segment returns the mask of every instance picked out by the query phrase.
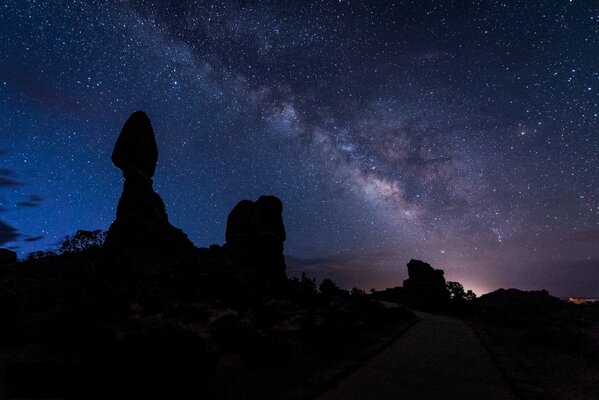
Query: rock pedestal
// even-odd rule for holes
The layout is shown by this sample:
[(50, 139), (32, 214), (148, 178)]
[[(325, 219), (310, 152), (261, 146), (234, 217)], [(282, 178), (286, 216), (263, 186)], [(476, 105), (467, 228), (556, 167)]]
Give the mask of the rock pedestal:
[(112, 157), (113, 164), (122, 170), (125, 178), (123, 192), (118, 204), (116, 219), (109, 228), (104, 246), (107, 251), (126, 251), (143, 258), (160, 259), (183, 255), (193, 251), (194, 247), (183, 231), (173, 226), (169, 222), (164, 203), (160, 196), (154, 191), (152, 177), (155, 171), (158, 157), (158, 152), (151, 123), (149, 119), (145, 113), (139, 111), (132, 114), (125, 124), (116, 142)]

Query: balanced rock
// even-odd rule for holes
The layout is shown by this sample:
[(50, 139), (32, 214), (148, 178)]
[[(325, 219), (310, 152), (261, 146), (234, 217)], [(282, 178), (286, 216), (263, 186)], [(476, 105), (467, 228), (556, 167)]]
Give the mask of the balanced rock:
[(415, 306), (420, 306), (430, 308), (441, 308), (445, 306), (449, 299), (449, 292), (446, 286), (444, 275), (444, 271), (432, 268), (429, 264), (419, 260), (412, 259), (407, 265), (409, 278), (404, 281), (403, 285), (406, 290), (409, 301)]
[(282, 202), (276, 196), (261, 196), (257, 201), (243, 200), (236, 205), (228, 216), (226, 234), (226, 243), (236, 264), (254, 273), (268, 285), (276, 285), (286, 280), (286, 267), (283, 254), (286, 235), (282, 214), (283, 208)]
[(138, 172), (150, 178), (154, 175), (158, 158), (158, 151), (154, 133), (150, 120), (146, 114), (142, 111), (137, 111), (131, 115), (124, 125), (116, 142), (112, 155), (112, 160), (115, 166), (122, 170), (126, 178), (130, 172)]
[(155, 171), (158, 156), (158, 152), (150, 120), (145, 113), (139, 111), (132, 114), (125, 124), (116, 142), (112, 157), (113, 163), (124, 172), (125, 179), (123, 191), (118, 204), (116, 219), (112, 224), (108, 231), (104, 247), (109, 250), (125, 250), (132, 252), (141, 257), (152, 258), (165, 258), (182, 255), (195, 251), (195, 247), (189, 240), (183, 231), (170, 225), (164, 203), (160, 196), (154, 191), (152, 177)]

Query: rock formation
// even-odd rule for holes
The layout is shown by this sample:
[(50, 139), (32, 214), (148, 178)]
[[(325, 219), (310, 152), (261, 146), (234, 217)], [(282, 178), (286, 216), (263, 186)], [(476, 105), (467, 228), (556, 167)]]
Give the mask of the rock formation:
[(429, 264), (419, 260), (412, 259), (407, 265), (409, 278), (404, 281), (403, 285), (406, 290), (409, 302), (415, 306), (420, 306), (430, 308), (439, 308), (445, 306), (449, 299), (449, 292), (446, 286), (444, 275), (444, 271), (432, 268)]
[(5, 265), (12, 264), (17, 262), (17, 255), (15, 252), (8, 249), (0, 248), (0, 266)]
[(261, 196), (257, 201), (243, 200), (236, 205), (228, 216), (226, 234), (226, 244), (236, 264), (256, 274), (258, 278), (268, 285), (276, 285), (286, 280), (285, 263), (283, 253), (286, 234), (282, 216), (283, 204), (276, 196)]
[(512, 288), (507, 290), (502, 288), (490, 293), (485, 294), (476, 300), (477, 309), (482, 317), (487, 320), (505, 324), (525, 326), (548, 323), (562, 310), (566, 308), (566, 303), (562, 300), (549, 294), (548, 290), (528, 291), (524, 291)]
[(112, 156), (113, 163), (123, 172), (125, 179), (123, 192), (118, 204), (116, 219), (109, 229), (104, 246), (106, 250), (115, 251), (125, 250), (138, 256), (152, 258), (163, 258), (192, 252), (194, 247), (183, 231), (172, 226), (169, 222), (164, 203), (160, 196), (154, 191), (152, 178), (155, 172), (158, 156), (158, 152), (153, 129), (150, 120), (144, 112), (139, 111), (132, 114), (124, 125), (116, 142)]

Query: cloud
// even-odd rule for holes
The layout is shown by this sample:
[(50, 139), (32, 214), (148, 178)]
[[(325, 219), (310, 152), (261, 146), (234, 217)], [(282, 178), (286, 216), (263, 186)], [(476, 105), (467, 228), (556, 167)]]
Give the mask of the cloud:
[(23, 239), (26, 242), (35, 242), (40, 240), (44, 238), (44, 236), (28, 236)]
[(16, 240), (20, 237), (20, 235), (17, 229), (7, 224), (2, 221), (0, 221), (0, 245), (4, 245), (6, 243), (12, 242)]
[(0, 176), (0, 187), (14, 187), (22, 185), (22, 183), (14, 179), (8, 177), (2, 176)]
[(391, 250), (381, 250), (365, 253), (343, 253), (320, 257), (305, 258), (289, 255), (285, 256), (289, 276), (299, 276), (302, 272), (311, 278), (315, 278), (318, 282), (326, 278), (331, 279), (342, 288), (360, 287), (368, 289), (372, 287), (381, 288), (400, 286), (406, 277), (405, 261), (398, 252)]
[(16, 174), (17, 173), (13, 170), (6, 168), (0, 168), (0, 175), (11, 176), (15, 176)]
[[(20, 186), (23, 184), (16, 177), (16, 173), (14, 170), (5, 168), (0, 168), (0, 188), (3, 188)], [(1, 149), (0, 152), (1, 155)]]
[(22, 207), (31, 207), (29, 208), (37, 207), (41, 206), (42, 198), (41, 196), (37, 195), (30, 195), (27, 200), (16, 203), (17, 206)]

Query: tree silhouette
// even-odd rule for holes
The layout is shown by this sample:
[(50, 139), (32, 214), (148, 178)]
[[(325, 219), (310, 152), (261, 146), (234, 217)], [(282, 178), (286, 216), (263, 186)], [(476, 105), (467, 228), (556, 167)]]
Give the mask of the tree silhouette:
[(466, 293), (462, 284), (458, 282), (448, 281), (446, 284), (448, 290), (450, 294), (450, 299), (453, 300), (460, 300), (465, 298), (466, 297)]
[(83, 251), (92, 248), (98, 248), (102, 246), (107, 233), (99, 229), (94, 231), (82, 230), (77, 230), (74, 234), (66, 236), (61, 243), (59, 249), (59, 253), (63, 254), (66, 253), (74, 253)]
[(448, 290), (450, 294), (450, 298), (452, 301), (473, 300), (476, 298), (476, 294), (471, 290), (465, 291), (463, 285), (458, 282), (448, 281), (446, 284)]

